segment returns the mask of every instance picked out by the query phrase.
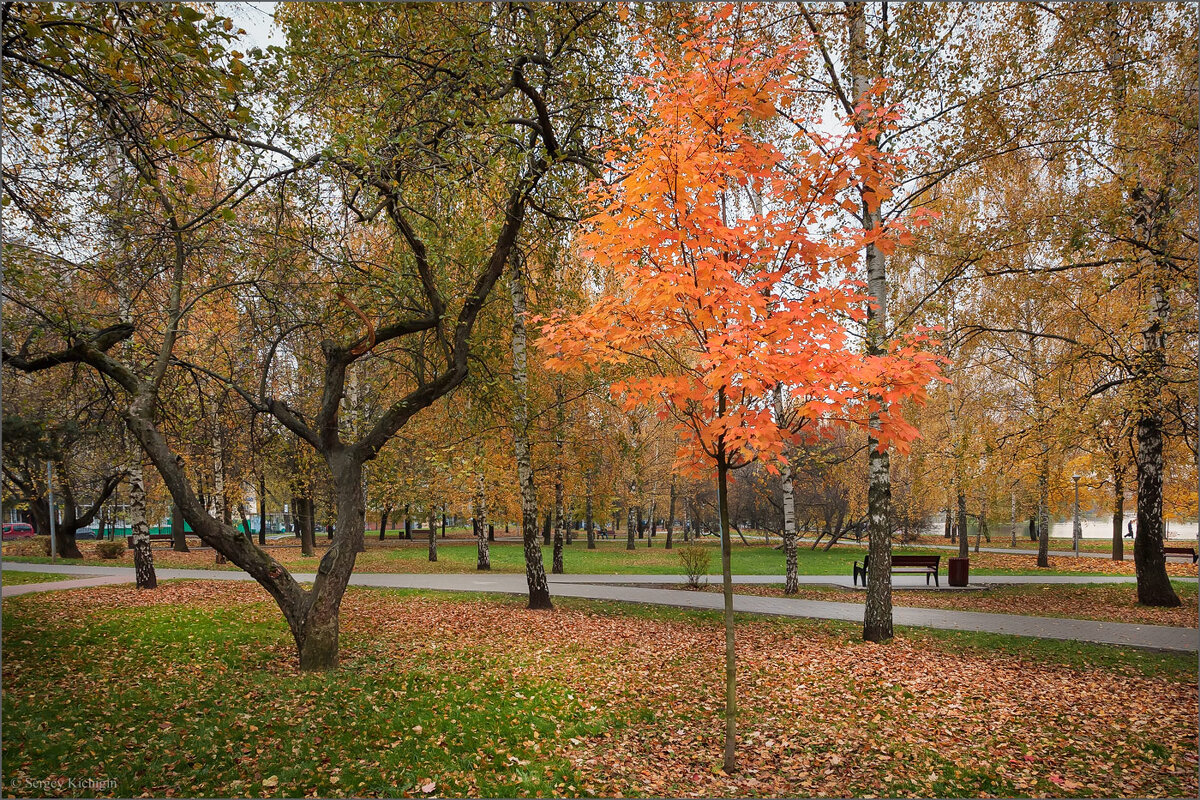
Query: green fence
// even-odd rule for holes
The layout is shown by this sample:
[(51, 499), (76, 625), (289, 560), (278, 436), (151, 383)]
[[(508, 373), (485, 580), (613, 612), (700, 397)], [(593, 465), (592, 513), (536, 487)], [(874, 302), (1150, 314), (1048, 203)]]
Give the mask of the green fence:
[[(158, 526), (149, 526), (149, 532), (151, 535), (168, 534), (172, 533), (170, 524)], [(127, 526), (112, 526), (113, 535), (120, 537), (125, 537), (129, 536), (131, 532), (131, 527)], [(184, 527), (185, 533), (192, 534), (192, 527), (185, 522)], [(239, 522), (234, 526), (235, 530), (243, 531), (243, 525)], [(105, 537), (109, 535), (110, 526), (105, 526)]]

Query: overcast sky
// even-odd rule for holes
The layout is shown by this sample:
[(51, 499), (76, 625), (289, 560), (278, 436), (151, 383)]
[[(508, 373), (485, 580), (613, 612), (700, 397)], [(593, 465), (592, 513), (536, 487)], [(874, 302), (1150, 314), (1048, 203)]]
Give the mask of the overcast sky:
[(244, 38), (248, 47), (256, 46), (264, 48), (271, 44), (282, 44), (282, 38), (279, 32), (274, 26), (272, 17), (276, 3), (272, 2), (219, 2), (218, 9), (220, 13), (231, 18), (236, 25), (248, 32)]

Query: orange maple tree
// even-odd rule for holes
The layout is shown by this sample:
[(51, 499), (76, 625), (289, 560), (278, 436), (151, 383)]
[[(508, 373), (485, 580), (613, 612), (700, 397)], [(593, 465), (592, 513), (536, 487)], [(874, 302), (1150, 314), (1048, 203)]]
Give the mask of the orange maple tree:
[[(868, 299), (855, 275), (860, 252), (870, 240), (889, 250), (908, 236), (902, 222), (868, 232), (846, 224), (847, 213), (862, 203), (849, 192), (855, 186), (887, 187), (893, 182), (899, 162), (871, 147), (872, 134), (895, 119), (895, 110), (860, 109), (868, 124), (831, 134), (799, 116), (800, 87), (787, 68), (802, 59), (805, 42), (772, 40), (751, 7), (727, 5), (701, 11), (676, 38), (657, 47), (652, 33), (643, 38), (649, 76), (634, 83), (645, 104), (630, 105), (625, 139), (607, 154), (615, 179), (594, 184), (590, 198), (601, 209), (587, 220), (579, 240), (581, 250), (607, 278), (606, 292), (580, 314), (555, 313), (545, 324), (540, 344), (549, 351), (548, 368), (563, 370), (602, 365), (615, 366), (623, 373), (611, 390), (627, 407), (650, 405), (675, 418), (682, 434), (681, 459), (693, 468), (717, 468), (726, 616), (726, 771), (734, 769), (734, 665), (726, 474), (753, 460), (782, 460), (786, 443), (829, 433), (838, 426), (867, 425), (872, 412), (879, 416), (877, 440), (903, 448), (917, 433), (897, 412), (903, 398), (923, 399), (925, 387), (938, 373), (937, 357), (919, 349), (920, 341), (896, 342), (885, 356), (868, 356), (855, 347), (847, 325), (865, 319)], [(792, 403), (782, 418), (772, 414), (771, 393), (778, 382), (787, 387)]]

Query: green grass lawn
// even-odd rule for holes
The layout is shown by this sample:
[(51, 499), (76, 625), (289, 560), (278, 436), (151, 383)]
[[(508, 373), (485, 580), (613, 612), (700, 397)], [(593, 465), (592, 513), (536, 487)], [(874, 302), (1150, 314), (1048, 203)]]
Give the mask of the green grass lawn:
[[(569, 574), (682, 574), (678, 543), (674, 550), (666, 550), (660, 536), (649, 549), (644, 540), (638, 540), (635, 551), (627, 551), (625, 541), (598, 540), (595, 550), (587, 550), (585, 541), (578, 540), (564, 551), (564, 566)], [(405, 572), (474, 572), (476, 564), (476, 548), (474, 543), (444, 543), (439, 541), (437, 564), (429, 564), (423, 544), (371, 549), (359, 555), (356, 568), (365, 571)], [(828, 575), (850, 575), (854, 561), (863, 559), (865, 548), (846, 546), (828, 550), (803, 548), (798, 549), (798, 569), (801, 574)], [(783, 551), (761, 545), (744, 546), (737, 542), (732, 549), (732, 570), (734, 574), (753, 575), (783, 574), (786, 568)], [(502, 572), (524, 572), (524, 553), (520, 544), (499, 542), (490, 546), (491, 569)], [(1070, 574), (1051, 570), (1038, 571), (1031, 557), (1028, 569), (972, 569), (974, 575), (1047, 574)], [(702, 544), (710, 554), (708, 574), (721, 573), (719, 546), (715, 539), (706, 538)], [(947, 552), (925, 547), (909, 547), (897, 546), (894, 553), (936, 555), (942, 556), (942, 572), (946, 569)], [(549, 565), (552, 552), (550, 546), (542, 546), (545, 563)]]
[[(666, 550), (661, 536), (648, 548), (645, 540), (636, 540), (636, 550), (628, 551), (624, 540), (600, 540), (594, 550), (587, 550), (585, 540), (578, 539), (565, 549), (564, 561), (567, 574), (683, 574), (678, 549), (684, 545), (680, 541), (674, 550)], [(419, 537), (410, 542), (389, 541), (382, 544), (368, 538), (367, 550), (356, 558), (356, 572), (428, 572), (451, 573), (475, 572), (476, 566), (476, 545), (472, 540), (438, 539), (438, 563), (428, 562), (426, 544)], [(797, 550), (800, 574), (850, 575), (853, 562), (862, 559), (866, 548), (848, 545), (826, 550), (802, 546)], [(732, 569), (735, 574), (784, 575), (784, 552), (761, 544), (746, 546), (735, 540), (732, 552)], [(232, 564), (216, 565), (210, 549), (181, 555), (165, 549), (154, 550), (157, 566), (175, 568), (238, 569)], [(489, 546), (493, 571), (519, 573), (524, 571), (523, 546), (514, 542), (495, 542)], [(1075, 572), (1036, 569), (1033, 554), (1010, 557), (1024, 560), (1019, 567), (987, 569), (972, 565), (973, 576), (1025, 574), (1105, 574), (1102, 560), (1097, 560), (1095, 571)], [(302, 557), (298, 548), (278, 548), (268, 551), (290, 569), (300, 572), (315, 572), (322, 551), (309, 558)], [(941, 571), (945, 575), (947, 559), (954, 553), (922, 546), (896, 546), (895, 553), (937, 555), (942, 557)], [(710, 554), (708, 574), (720, 574), (720, 550), (715, 537), (706, 537), (701, 543)], [(132, 565), (129, 555), (118, 561), (82, 559), (70, 563), (93, 566)], [(48, 557), (14, 557), (7, 559), (16, 562), (49, 563)], [(549, 567), (552, 553), (550, 546), (543, 546), (544, 563)]]
[[(541, 752), (545, 738), (590, 735), (620, 723), (613, 715), (591, 713), (550, 680), (514, 680), (503, 651), (409, 652), (399, 664), (389, 652), (360, 637), (343, 635), (343, 667), (334, 675), (296, 673), (291, 666), (293, 644), (275, 609), (265, 603), (248, 615), (246, 609), (157, 607), (103, 612), (90, 624), (42, 626), (6, 604), (4, 610), (5, 661), (24, 665), (5, 677), (3, 729), (6, 795), (24, 778), (39, 779), (54, 775), (113, 779), (117, 786), (101, 794), (129, 797), (148, 791), (161, 797), (168, 789), (179, 796), (299, 795), (437, 795), (513, 797), (557, 794), (577, 778), (568, 762)], [(90, 796), (88, 791), (50, 788), (18, 794)]]
[(3, 570), (0, 574), (0, 579), (5, 586), (30, 584), (75, 579), (82, 576), (53, 573), (31, 572), (25, 572), (10, 570)]

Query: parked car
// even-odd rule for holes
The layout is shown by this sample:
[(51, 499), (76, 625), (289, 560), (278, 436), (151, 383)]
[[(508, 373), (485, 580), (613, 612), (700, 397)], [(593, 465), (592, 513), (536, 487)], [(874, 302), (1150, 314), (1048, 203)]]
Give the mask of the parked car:
[(76, 540), (93, 540), (101, 538), (96, 528), (88, 527), (77, 529), (75, 536)]
[(0, 536), (3, 540), (34, 537), (36, 535), (32, 526), (27, 523), (15, 522), (17, 523), (4, 523), (2, 527), (2, 533)]

